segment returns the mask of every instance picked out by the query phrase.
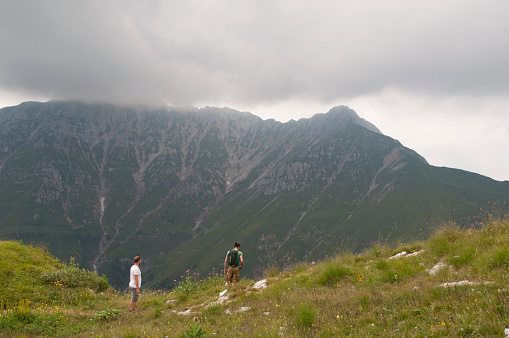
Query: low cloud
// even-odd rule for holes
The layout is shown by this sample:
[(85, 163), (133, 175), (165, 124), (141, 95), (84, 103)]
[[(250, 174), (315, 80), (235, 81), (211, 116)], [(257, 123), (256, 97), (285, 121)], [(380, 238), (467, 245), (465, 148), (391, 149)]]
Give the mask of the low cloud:
[(430, 95), (506, 93), (509, 88), (509, 45), (505, 42), (509, 23), (504, 14), (509, 12), (509, 3), (500, 1), (421, 1), (403, 4), (399, 1), (365, 1), (357, 4), (347, 1), (233, 1), (219, 0), (212, 3), (197, 1), (107, 1), (70, 2), (66, 1), (8, 1), (0, 5), (0, 42), (4, 47), (0, 57), (0, 85), (7, 90), (20, 89), (34, 94), (66, 99), (125, 101), (142, 101), (165, 100), (170, 103), (181, 104), (218, 100), (241, 104), (275, 103), (297, 97), (327, 103), (342, 97), (352, 97), (379, 92), (389, 87)]

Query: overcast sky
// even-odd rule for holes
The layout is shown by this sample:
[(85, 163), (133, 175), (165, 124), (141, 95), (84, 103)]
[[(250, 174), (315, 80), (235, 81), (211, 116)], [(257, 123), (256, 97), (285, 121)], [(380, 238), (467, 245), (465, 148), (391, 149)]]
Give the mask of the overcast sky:
[(473, 171), (499, 180), (509, 179), (509, 1), (479, 0), (399, 1), (287, 0), (193, 0), (43, 1), (1, 0), (0, 5), (0, 107), (15, 105), (28, 100), (70, 99), (132, 103), (166, 102), (171, 105), (224, 106), (284, 122), (326, 112), (335, 105), (347, 105), (388, 135), (424, 156), (431, 164)]

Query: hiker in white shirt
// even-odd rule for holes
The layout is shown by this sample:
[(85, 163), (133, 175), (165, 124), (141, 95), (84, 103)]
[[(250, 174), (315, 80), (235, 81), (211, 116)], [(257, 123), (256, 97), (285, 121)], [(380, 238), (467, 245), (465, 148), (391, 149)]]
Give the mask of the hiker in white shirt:
[(130, 309), (131, 313), (134, 309), (138, 300), (139, 292), (140, 294), (141, 280), (141, 272), (139, 268), (139, 266), (141, 262), (141, 258), (140, 256), (136, 256), (135, 258), (134, 256), (134, 265), (131, 267), (130, 272), (130, 279), (129, 288), (131, 292), (131, 296)]

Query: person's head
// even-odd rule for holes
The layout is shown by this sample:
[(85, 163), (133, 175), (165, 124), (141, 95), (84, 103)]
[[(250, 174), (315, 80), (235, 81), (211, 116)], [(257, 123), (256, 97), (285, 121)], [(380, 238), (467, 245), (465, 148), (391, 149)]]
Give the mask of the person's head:
[(239, 249), (240, 248), (240, 244), (236, 242), (235, 241), (234, 248)]
[(135, 256), (134, 259), (134, 263), (136, 264), (140, 262), (141, 261), (141, 257), (139, 256)]

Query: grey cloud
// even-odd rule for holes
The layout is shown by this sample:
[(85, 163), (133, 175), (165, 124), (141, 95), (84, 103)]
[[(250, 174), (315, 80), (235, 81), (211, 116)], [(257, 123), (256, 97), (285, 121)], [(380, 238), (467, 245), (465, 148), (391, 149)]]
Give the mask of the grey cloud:
[(0, 7), (0, 81), (0, 87), (59, 98), (72, 99), (132, 102), (166, 101), (177, 104), (214, 101), (248, 104), (276, 102), (294, 97), (331, 102), (342, 97), (353, 97), (379, 92), (387, 88), (395, 88), (432, 95), (477, 95), (506, 93), (509, 88), (509, 48), (505, 35), (509, 30), (508, 1), (362, 1), (226, 1), (158, 1), (144, 2), (132, 1), (3, 1)]

